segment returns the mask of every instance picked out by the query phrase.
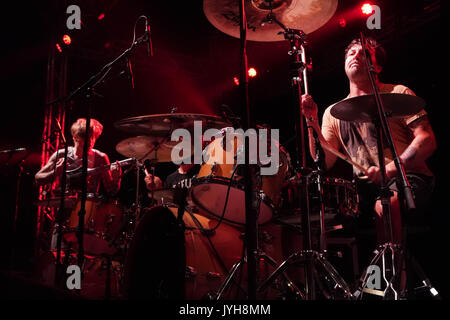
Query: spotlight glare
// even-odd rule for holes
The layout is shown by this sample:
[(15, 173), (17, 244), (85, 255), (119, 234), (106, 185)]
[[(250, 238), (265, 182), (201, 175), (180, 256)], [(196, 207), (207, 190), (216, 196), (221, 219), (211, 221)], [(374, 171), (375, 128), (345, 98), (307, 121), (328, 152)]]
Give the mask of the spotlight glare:
[(372, 5), (369, 3), (364, 3), (361, 7), (361, 9), (362, 13), (366, 15), (370, 15), (373, 11)]
[(64, 44), (69, 45), (71, 44), (71, 37), (69, 35), (65, 34), (63, 37), (63, 40)]
[(257, 73), (256, 69), (254, 68), (250, 68), (249, 67), (248, 72), (249, 77), (256, 77)]

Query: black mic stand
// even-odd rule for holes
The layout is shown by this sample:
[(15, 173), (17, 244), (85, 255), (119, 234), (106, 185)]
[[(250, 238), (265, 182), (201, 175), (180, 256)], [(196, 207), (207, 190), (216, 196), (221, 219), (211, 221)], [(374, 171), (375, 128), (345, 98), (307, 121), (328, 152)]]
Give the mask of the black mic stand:
[[(371, 292), (383, 296), (383, 300), (398, 300), (400, 297), (398, 289), (394, 283), (401, 279), (401, 271), (403, 267), (403, 263), (410, 262), (420, 276), (425, 275), (413, 258), (408, 254), (405, 261), (404, 250), (402, 244), (393, 243), (393, 234), (391, 218), (391, 214), (390, 199), (393, 194), (390, 190), (387, 181), (386, 169), (383, 150), (383, 138), (385, 138), (392, 153), (400, 182), (402, 187), (398, 190), (405, 202), (407, 211), (415, 210), (415, 205), (410, 185), (408, 181), (401, 161), (396, 149), (384, 107), (379, 92), (376, 82), (376, 73), (372, 63), (371, 57), (367, 55), (366, 41), (362, 31), (360, 39), (368, 74), (372, 87), (378, 113), (378, 118), (374, 120), (374, 124), (377, 130), (377, 144), (379, 165), (381, 176), (380, 197), (381, 199), (385, 236), (388, 240), (374, 251), (375, 255), (369, 266), (376, 265), (381, 258), (382, 266), (381, 274), (386, 284), (386, 289), (380, 293), (376, 290), (366, 287), (370, 275), (368, 267), (361, 277), (358, 288), (354, 295), (357, 299), (361, 299), (364, 292)], [(427, 279), (423, 277), (422, 281), (434, 297), (440, 298), (436, 290)]]
[(90, 127), (92, 107), (92, 96), (96, 94), (94, 89), (96, 88), (98, 84), (102, 83), (113, 66), (123, 59), (128, 59), (128, 56), (135, 47), (141, 44), (148, 43), (148, 36), (147, 32), (132, 43), (130, 47), (112, 61), (107, 64), (97, 73), (92, 76), (83, 84), (72, 92), (66, 97), (57, 99), (48, 104), (63, 101), (69, 101), (84, 92), (85, 97), (88, 101), (88, 108), (86, 116), (86, 122), (82, 162), (82, 184), (81, 199), (79, 215), (79, 220), (77, 232), (78, 242), (78, 253), (77, 258), (78, 264), (81, 269), (84, 261), (84, 248), (83, 244), (84, 232), (84, 218), (86, 210), (85, 209), (87, 197), (87, 183), (88, 161), (88, 149), (90, 132)]
[[(301, 175), (301, 180), (298, 185), (300, 195), (298, 204), (302, 214), (302, 219), (303, 247), (302, 251), (294, 253), (283, 262), (277, 268), (260, 286), (257, 290), (265, 290), (277, 277), (283, 273), (288, 266), (299, 263), (304, 265), (305, 279), (305, 292), (304, 297), (308, 300), (316, 300), (316, 282), (322, 292), (324, 292), (322, 284), (319, 280), (319, 274), (317, 266), (320, 266), (326, 274), (323, 274), (323, 279), (332, 282), (330, 286), (332, 290), (340, 289), (344, 299), (351, 299), (352, 295), (348, 286), (343, 279), (329, 262), (325, 258), (323, 253), (315, 251), (312, 247), (310, 217), (311, 215), (310, 186), (315, 174), (311, 169), (307, 167), (306, 160), (304, 125), (304, 116), (302, 112), (301, 99), (301, 88), (302, 72), (304, 72), (306, 65), (306, 59), (303, 46), (306, 41), (306, 34), (301, 30), (286, 28), (271, 11), (265, 20), (270, 23), (275, 22), (285, 31), (279, 32), (284, 34), (284, 38), (289, 41), (291, 48), (288, 54), (292, 56), (291, 71), (291, 83), (294, 100), (293, 106), (294, 110), (296, 139), (296, 148), (297, 156), (296, 171)], [(322, 227), (321, 230), (321, 246), (325, 245), (324, 237)], [(323, 210), (322, 212), (321, 223), (323, 228)], [(319, 175), (316, 182), (321, 182)], [(327, 298), (335, 298), (335, 296), (327, 296)], [(305, 84), (305, 88), (308, 87), (304, 78)], [(319, 192), (323, 192), (319, 186)]]
[[(259, 174), (257, 165), (249, 165), (249, 143), (248, 139), (244, 139), (245, 156), (244, 171), (246, 220), (245, 229), (245, 244), (247, 261), (248, 295), (248, 300), (256, 300), (257, 282), (257, 261), (258, 247), (257, 222), (259, 203), (258, 199), (259, 195), (256, 189), (256, 181), (253, 179)], [(247, 35), (247, 24), (244, 0), (239, 0), (240, 29), (241, 51), (241, 59), (240, 80), (239, 85), (241, 101), (241, 107), (243, 118), (244, 131), (252, 127), (252, 120), (250, 116), (250, 110), (248, 92), (248, 68), (246, 47)]]
[(57, 226), (56, 259), (55, 273), (54, 278), (54, 283), (56, 287), (62, 284), (61, 282), (63, 273), (61, 259), (62, 241), (63, 227), (65, 215), (65, 204), (67, 181), (67, 172), (68, 144), (63, 131), (61, 124), (57, 120), (57, 125), (59, 133), (61, 140), (64, 145), (64, 154), (63, 167), (61, 179), (61, 195), (58, 213), (58, 215), (56, 220), (58, 225)]

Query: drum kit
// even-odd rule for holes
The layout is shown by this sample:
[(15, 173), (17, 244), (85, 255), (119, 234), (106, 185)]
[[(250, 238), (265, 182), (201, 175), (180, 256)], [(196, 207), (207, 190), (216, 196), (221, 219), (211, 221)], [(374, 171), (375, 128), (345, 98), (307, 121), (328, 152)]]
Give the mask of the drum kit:
[[(246, 213), (244, 180), (236, 162), (221, 164), (202, 163), (198, 175), (194, 178), (187, 194), (180, 195), (177, 190), (165, 189), (153, 190), (151, 196), (155, 202), (148, 207), (141, 207), (139, 192), (139, 174), (145, 161), (150, 161), (152, 169), (160, 163), (171, 162), (173, 152), (178, 153), (178, 141), (171, 141), (171, 134), (177, 129), (193, 130), (195, 122), (200, 121), (204, 129), (221, 129), (234, 126), (226, 118), (212, 115), (173, 112), (128, 118), (115, 122), (115, 128), (134, 136), (118, 142), (115, 149), (137, 168), (136, 199), (133, 208), (126, 208), (118, 202), (91, 197), (87, 197), (84, 223), (85, 253), (93, 259), (106, 259), (108, 263), (96, 271), (104, 274), (104, 298), (197, 299), (248, 299), (246, 283), (251, 275), (247, 275), (243, 266), (247, 261), (245, 236)], [(316, 299), (318, 294), (312, 287), (318, 285), (327, 299), (354, 299), (350, 287), (326, 258), (325, 236), (328, 230), (333, 230), (328, 218), (337, 214), (353, 214), (357, 211), (358, 199), (354, 183), (344, 179), (324, 178), (320, 168), (305, 174), (292, 164), (289, 153), (277, 142), (281, 154), (277, 174), (262, 176), (257, 190), (253, 190), (258, 196), (257, 224), (258, 254), (257, 276), (258, 280), (257, 299)], [(317, 29), (329, 20), (336, 10), (337, 1), (253, 1), (245, 1), (249, 30), (248, 40), (271, 42), (284, 40), (279, 31), (286, 25), (311, 32)], [(216, 1), (204, 0), (204, 10), (207, 18), (216, 28), (234, 37), (239, 37), (237, 1), (227, 0)], [(372, 98), (364, 96), (345, 100), (335, 105), (330, 112), (337, 118), (348, 121), (371, 121), (376, 115), (376, 106)], [(79, 198), (67, 197), (65, 207), (72, 208), (63, 228), (64, 257), (73, 256), (77, 241), (75, 231), (78, 226)], [(391, 117), (418, 112), (425, 103), (418, 97), (390, 94), (381, 96)], [(286, 234), (285, 225), (292, 227), (300, 237), (310, 237), (292, 251), (286, 250), (282, 241)], [(225, 136), (218, 136), (203, 149), (203, 155), (220, 152), (226, 157)], [(311, 227), (318, 229), (319, 247), (317, 251), (306, 243), (312, 239)], [(304, 211), (304, 202), (310, 202), (313, 193), (318, 201), (318, 207)], [(58, 207), (59, 199), (40, 200), (38, 205)], [(352, 160), (335, 150), (330, 151), (353, 165)], [(238, 136), (234, 152), (243, 145), (244, 137)], [(296, 195), (284, 197), (283, 193), (292, 189)], [(112, 292), (112, 282), (117, 290), (116, 297)], [(305, 199), (304, 190), (311, 196)], [(66, 257), (67, 264), (74, 260)], [(85, 268), (83, 273), (93, 272)], [(304, 49), (298, 52), (304, 56)]]

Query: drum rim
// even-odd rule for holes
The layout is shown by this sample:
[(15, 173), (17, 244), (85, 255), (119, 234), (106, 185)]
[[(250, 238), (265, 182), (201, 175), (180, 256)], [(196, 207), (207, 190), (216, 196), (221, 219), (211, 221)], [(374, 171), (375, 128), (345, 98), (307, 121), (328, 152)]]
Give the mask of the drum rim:
[[(227, 186), (227, 187), (231, 184), (230, 188), (235, 188), (241, 191), (245, 191), (245, 187), (243, 184), (231, 179), (223, 177), (215, 176), (204, 176), (206, 177), (194, 178), (192, 180), (192, 185), (189, 192), (191, 198), (195, 205), (199, 206), (198, 207), (219, 220), (221, 219), (229, 223), (241, 226), (246, 224), (234, 221), (221, 216), (211, 212), (210, 210), (205, 208), (197, 199), (194, 195), (194, 188), (201, 185), (208, 183), (218, 184)], [(258, 225), (263, 225), (271, 221), (276, 211), (276, 207), (271, 199), (261, 190), (262, 197), (261, 198), (261, 202), (268, 206), (271, 212), (270, 218), (264, 222), (258, 223)]]

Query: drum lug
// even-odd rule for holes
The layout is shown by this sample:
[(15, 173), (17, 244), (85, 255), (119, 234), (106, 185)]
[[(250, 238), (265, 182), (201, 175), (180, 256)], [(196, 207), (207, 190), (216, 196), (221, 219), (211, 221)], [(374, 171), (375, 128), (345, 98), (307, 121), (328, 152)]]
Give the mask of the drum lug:
[(188, 279), (192, 279), (196, 277), (197, 275), (197, 271), (194, 267), (190, 266), (186, 266), (185, 274), (185, 278)]

